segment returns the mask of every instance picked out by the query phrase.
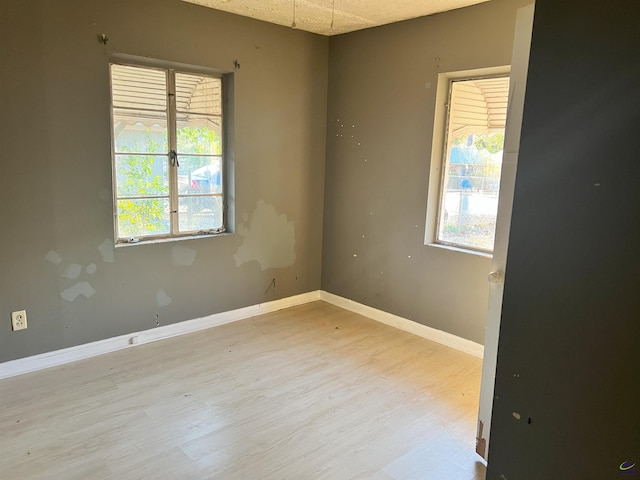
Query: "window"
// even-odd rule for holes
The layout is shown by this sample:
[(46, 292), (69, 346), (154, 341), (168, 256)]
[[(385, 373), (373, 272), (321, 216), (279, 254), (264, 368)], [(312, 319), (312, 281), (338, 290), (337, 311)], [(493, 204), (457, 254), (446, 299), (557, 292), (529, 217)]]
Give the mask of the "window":
[(136, 65), (112, 63), (110, 67), (112, 112), (112, 137), (115, 233), (117, 243), (127, 243), (164, 238), (221, 233), (225, 231), (225, 183), (224, 78), (220, 76)]
[(433, 146), (428, 217), (427, 242), (487, 253), (493, 252), (509, 89), (508, 70), (502, 69), (441, 74), (438, 85), (438, 104)]

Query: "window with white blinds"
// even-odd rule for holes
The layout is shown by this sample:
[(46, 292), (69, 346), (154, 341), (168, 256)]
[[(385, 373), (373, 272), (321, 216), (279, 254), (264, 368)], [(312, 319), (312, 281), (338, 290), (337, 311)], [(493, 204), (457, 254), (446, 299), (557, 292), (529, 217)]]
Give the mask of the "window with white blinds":
[(115, 228), (117, 243), (126, 243), (180, 236), (212, 234), (225, 232), (224, 146), (223, 82), (221, 77), (143, 66), (112, 63), (110, 67), (112, 110), (112, 136)]

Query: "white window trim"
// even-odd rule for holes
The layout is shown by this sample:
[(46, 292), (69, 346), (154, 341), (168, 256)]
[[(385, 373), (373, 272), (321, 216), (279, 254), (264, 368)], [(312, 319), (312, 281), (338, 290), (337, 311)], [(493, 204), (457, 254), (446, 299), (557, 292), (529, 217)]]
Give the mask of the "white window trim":
[(467, 79), (506, 75), (510, 75), (510, 65), (440, 73), (437, 80), (434, 119), (428, 189), (424, 244), (429, 246), (487, 257), (492, 257), (492, 252), (473, 249), (437, 241), (437, 235), (441, 204), (440, 199), (443, 185), (444, 163), (446, 156), (446, 132), (448, 120), (448, 105), (452, 82)]
[[(114, 54), (109, 57), (109, 65), (114, 64), (128, 66), (159, 69), (176, 73), (197, 74), (219, 78), (222, 82), (222, 177), (223, 219), (222, 228), (218, 230), (197, 231), (180, 233), (173, 230), (166, 234), (154, 235), (132, 238), (118, 238), (117, 195), (113, 123), (113, 106), (111, 96), (111, 87), (109, 92), (110, 102), (111, 156), (113, 200), (112, 207), (114, 230), (114, 243), (116, 247), (160, 243), (229, 235), (234, 233), (235, 217), (235, 210), (233, 200), (235, 196), (233, 122), (234, 116), (233, 99), (234, 89), (233, 72), (198, 66), (166, 61), (126, 54)], [(173, 134), (168, 136), (175, 142), (175, 126), (171, 118), (175, 111), (175, 95), (169, 95), (167, 107), (167, 115), (168, 129), (174, 129)], [(177, 190), (172, 187), (176, 173), (170, 167), (170, 194), (172, 198), (178, 195)], [(169, 150), (175, 150), (175, 146), (170, 145)], [(109, 81), (111, 84), (111, 74), (109, 70)], [(168, 79), (174, 77), (167, 75)]]

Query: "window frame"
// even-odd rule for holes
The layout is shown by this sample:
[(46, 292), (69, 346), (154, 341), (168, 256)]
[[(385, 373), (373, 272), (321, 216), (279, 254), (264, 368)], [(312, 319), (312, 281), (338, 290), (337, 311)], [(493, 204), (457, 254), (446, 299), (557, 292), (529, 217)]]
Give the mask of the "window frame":
[[(233, 233), (234, 217), (234, 209), (230, 199), (234, 198), (233, 137), (233, 73), (212, 68), (165, 61), (122, 54), (110, 56), (108, 63), (111, 158), (112, 177), (114, 238), (116, 247), (120, 246), (167, 242), (198, 238), (213, 237)], [(167, 157), (169, 182), (169, 233), (144, 235), (136, 237), (120, 237), (118, 222), (118, 194), (116, 168), (116, 156), (114, 122), (113, 81), (111, 66), (116, 65), (158, 70), (165, 73), (166, 82), (167, 152), (157, 153)], [(221, 81), (221, 110), (220, 114), (221, 124), (220, 182), (222, 203), (222, 228), (183, 232), (179, 231), (179, 200), (178, 179), (179, 155), (176, 164), (172, 163), (172, 152), (177, 152), (177, 116), (175, 82), (176, 74), (198, 75), (216, 78)]]
[(438, 239), (445, 182), (449, 118), (449, 107), (453, 83), (459, 81), (483, 79), (510, 76), (511, 65), (504, 65), (500, 66), (439, 73), (436, 88), (436, 95), (429, 176), (427, 206), (424, 243), (425, 245), (487, 257), (492, 257), (493, 249), (489, 250), (440, 240)]

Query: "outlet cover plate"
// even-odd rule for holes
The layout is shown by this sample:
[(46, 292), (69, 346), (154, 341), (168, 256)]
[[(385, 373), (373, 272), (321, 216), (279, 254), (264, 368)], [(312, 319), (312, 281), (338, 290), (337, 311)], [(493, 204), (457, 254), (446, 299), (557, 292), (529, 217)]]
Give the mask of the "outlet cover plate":
[(19, 311), (11, 312), (12, 326), (13, 331), (15, 331), (27, 329), (27, 317), (26, 310), (21, 310)]

